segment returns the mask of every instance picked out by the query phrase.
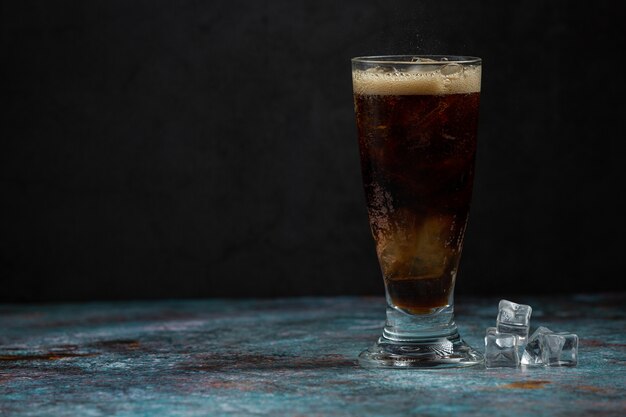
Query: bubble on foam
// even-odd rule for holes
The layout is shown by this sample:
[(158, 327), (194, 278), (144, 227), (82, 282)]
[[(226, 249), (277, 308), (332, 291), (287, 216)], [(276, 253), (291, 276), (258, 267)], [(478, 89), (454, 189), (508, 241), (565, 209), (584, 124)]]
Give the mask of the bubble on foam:
[(480, 92), (481, 66), (466, 66), (459, 64), (452, 63), (435, 69), (430, 66), (415, 66), (406, 71), (400, 71), (388, 68), (371, 68), (367, 70), (353, 70), (353, 86), (355, 94), (368, 95), (441, 95)]

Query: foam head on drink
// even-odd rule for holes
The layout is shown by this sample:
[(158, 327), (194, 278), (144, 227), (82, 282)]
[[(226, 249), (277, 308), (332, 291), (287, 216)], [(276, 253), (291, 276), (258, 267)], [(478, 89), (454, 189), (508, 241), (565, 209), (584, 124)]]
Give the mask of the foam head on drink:
[(393, 307), (415, 314), (426, 314), (450, 305), (469, 211), (473, 178), (480, 89), (480, 66), (463, 66), (457, 63), (445, 66), (429, 65), (402, 72), (385, 69), (353, 70), (353, 85), (362, 170), (370, 222), (389, 302)]
[(373, 68), (374, 69), (353, 71), (353, 90), (355, 95), (439, 95), (473, 93), (479, 93), (481, 85), (481, 66), (464, 66), (460, 64), (450, 64), (441, 68), (436, 67), (412, 71), (396, 71)]

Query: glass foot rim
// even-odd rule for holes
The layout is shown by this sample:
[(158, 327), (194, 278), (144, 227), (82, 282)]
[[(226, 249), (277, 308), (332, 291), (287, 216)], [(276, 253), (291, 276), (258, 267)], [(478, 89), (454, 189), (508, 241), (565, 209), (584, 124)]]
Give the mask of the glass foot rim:
[(469, 367), (484, 364), (483, 355), (471, 347), (457, 335), (451, 337), (421, 342), (397, 342), (382, 337), (370, 348), (360, 353), (359, 358), (359, 363), (363, 368), (411, 369), (429, 369), (450, 368)]

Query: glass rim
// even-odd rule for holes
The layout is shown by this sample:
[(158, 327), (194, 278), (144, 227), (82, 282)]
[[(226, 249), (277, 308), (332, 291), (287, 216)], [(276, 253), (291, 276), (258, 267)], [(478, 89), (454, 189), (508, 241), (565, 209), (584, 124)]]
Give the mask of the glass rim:
[[(452, 64), (482, 64), (482, 58), (472, 56), (452, 55), (414, 54), (416, 55), (384, 55), (362, 56), (350, 58), (353, 63), (367, 64), (398, 65), (433, 65), (438, 66)], [(417, 58), (424, 58), (433, 60), (435, 61), (422, 62), (415, 60)]]

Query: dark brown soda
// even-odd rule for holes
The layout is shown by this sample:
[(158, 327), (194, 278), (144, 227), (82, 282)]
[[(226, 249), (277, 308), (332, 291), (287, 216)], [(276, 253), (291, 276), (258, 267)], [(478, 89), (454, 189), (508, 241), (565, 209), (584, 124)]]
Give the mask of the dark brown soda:
[(392, 305), (413, 314), (424, 314), (450, 304), (460, 257), (470, 204), (473, 178), (480, 93), (439, 95), (355, 95), (355, 103), (362, 171), (370, 223), (389, 299)]

